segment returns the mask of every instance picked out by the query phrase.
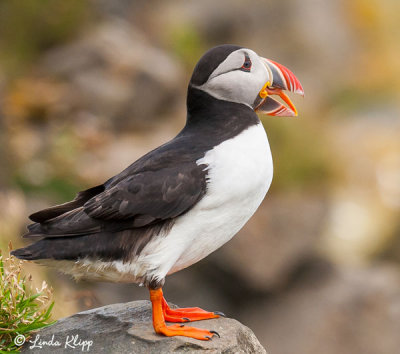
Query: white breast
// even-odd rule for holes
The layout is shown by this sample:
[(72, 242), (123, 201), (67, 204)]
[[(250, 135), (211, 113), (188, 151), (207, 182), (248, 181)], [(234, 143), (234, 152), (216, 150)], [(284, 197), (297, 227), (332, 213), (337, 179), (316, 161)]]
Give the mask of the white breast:
[(264, 198), (272, 181), (273, 169), (272, 158), (268, 141), (265, 131), (261, 123), (247, 129), (237, 136), (218, 145), (196, 163), (208, 165), (208, 183), (207, 193), (195, 207), (187, 213), (177, 219), (168, 236), (160, 238), (154, 238), (144, 249), (138, 261), (143, 264), (147, 272), (152, 271), (154, 277), (161, 280), (166, 274), (170, 274), (186, 267), (198, 261), (217, 249), (233, 237), (242, 227), (254, 213)]

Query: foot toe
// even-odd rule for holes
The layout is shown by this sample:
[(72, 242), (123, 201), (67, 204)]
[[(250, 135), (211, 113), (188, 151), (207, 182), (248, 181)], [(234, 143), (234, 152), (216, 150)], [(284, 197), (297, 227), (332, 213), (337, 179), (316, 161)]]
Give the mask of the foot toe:
[(214, 314), (218, 316), (225, 317), (227, 316), (222, 312), (218, 311), (214, 311)]
[(210, 333), (212, 333), (216, 335), (220, 338), (220, 337), (219, 333), (213, 330), (210, 330)]

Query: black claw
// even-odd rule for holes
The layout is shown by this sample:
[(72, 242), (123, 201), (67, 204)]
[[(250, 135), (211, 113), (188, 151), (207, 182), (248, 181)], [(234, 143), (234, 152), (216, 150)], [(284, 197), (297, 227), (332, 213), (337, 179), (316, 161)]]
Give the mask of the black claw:
[(186, 325), (182, 324), (180, 326), (181, 328), (185, 326)]
[(210, 330), (210, 333), (212, 333), (216, 335), (220, 338), (220, 337), (219, 333), (213, 330)]
[(217, 315), (224, 317), (226, 317), (226, 316), (223, 312), (217, 311), (215, 311), (214, 314)]
[(205, 336), (205, 338), (208, 338), (206, 339), (211, 340), (211, 337), (209, 336)]
[(183, 317), (182, 319), (187, 321), (188, 323), (190, 320), (190, 319), (186, 317)]

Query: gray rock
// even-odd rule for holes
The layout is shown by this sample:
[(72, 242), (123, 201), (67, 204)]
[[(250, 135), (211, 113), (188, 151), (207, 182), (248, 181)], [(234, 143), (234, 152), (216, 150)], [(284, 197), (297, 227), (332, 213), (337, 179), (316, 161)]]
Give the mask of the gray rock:
[(24, 346), (21, 352), (46, 354), (87, 352), (98, 353), (176, 353), (203, 352), (212, 353), (267, 353), (251, 330), (234, 319), (224, 318), (194, 322), (193, 326), (215, 330), (220, 334), (221, 338), (215, 337), (210, 341), (202, 341), (184, 337), (164, 337), (155, 333), (152, 326), (151, 315), (151, 305), (149, 301), (137, 301), (126, 303), (114, 304), (78, 313), (70, 317), (59, 320), (57, 323), (34, 334)]

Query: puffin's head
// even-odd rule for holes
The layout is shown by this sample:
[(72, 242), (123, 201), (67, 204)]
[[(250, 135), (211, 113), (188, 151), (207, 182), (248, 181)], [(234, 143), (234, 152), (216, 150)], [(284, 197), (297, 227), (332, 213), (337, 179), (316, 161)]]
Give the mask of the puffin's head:
[[(233, 45), (222, 45), (213, 48), (206, 52), (196, 65), (189, 85), (206, 92), (217, 99), (244, 104), (259, 112), (274, 116), (297, 116), (297, 110), (284, 91), (285, 90), (304, 95), (303, 89), (299, 81), (289, 69), (271, 60), (258, 56), (253, 50)], [(278, 95), (289, 106), (286, 106), (272, 98), (271, 95)]]

